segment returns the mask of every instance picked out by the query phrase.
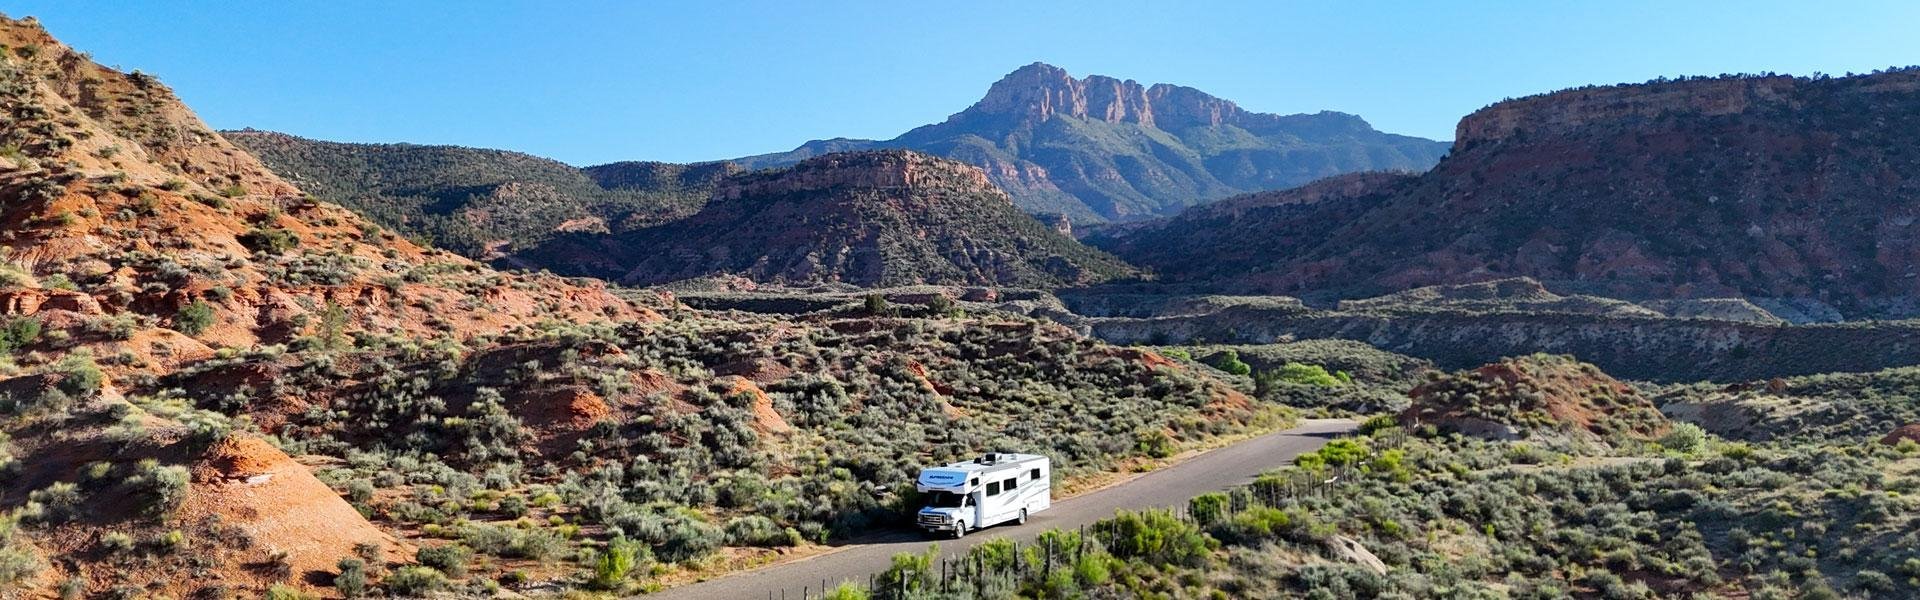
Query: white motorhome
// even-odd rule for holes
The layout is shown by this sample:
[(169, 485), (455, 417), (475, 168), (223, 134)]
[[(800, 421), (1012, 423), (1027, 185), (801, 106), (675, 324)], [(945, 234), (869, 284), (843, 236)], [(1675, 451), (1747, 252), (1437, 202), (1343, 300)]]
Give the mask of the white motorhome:
[(917, 524), (928, 532), (946, 532), (957, 538), (965, 535), (968, 531), (1006, 522), (1024, 523), (1029, 515), (1050, 508), (1051, 471), (1049, 458), (1032, 454), (991, 453), (971, 461), (923, 469), (917, 479), (917, 489), (927, 495), (927, 504), (918, 513)]

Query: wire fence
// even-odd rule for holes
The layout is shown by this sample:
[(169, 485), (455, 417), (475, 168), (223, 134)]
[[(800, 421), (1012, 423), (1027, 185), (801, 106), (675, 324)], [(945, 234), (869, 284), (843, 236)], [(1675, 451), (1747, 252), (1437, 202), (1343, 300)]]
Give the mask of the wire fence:
[[(1002, 597), (1025, 584), (1049, 581), (1058, 570), (1071, 569), (1090, 551), (1113, 551), (1129, 533), (1118, 519), (1109, 519), (1073, 530), (1048, 530), (1029, 542), (1000, 538), (975, 547), (963, 555), (932, 559), (920, 569), (894, 569), (870, 575), (865, 581), (847, 581), (835, 586), (822, 579), (819, 587), (805, 586), (797, 599), (785, 592), (769, 592), (768, 600), (820, 600), (847, 596), (877, 600)], [(1162, 508), (1162, 512), (1186, 524), (1204, 525), (1215, 520), (1227, 519), (1253, 508), (1282, 508), (1306, 498), (1325, 497), (1346, 484), (1361, 471), (1357, 464), (1340, 464), (1320, 470), (1292, 469), (1260, 478), (1250, 484), (1230, 491), (1217, 513), (1196, 517), (1193, 504)], [(1372, 453), (1404, 447), (1409, 435), (1404, 429), (1396, 428), (1375, 432), (1368, 447)], [(1148, 561), (1164, 561), (1171, 557), (1146, 555)], [(1159, 552), (1174, 551), (1161, 545)]]

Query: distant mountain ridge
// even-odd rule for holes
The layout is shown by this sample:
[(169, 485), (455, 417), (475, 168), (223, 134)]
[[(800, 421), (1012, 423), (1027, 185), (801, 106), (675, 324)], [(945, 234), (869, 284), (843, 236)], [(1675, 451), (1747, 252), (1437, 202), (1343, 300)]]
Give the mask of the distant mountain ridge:
[(1425, 175), (1335, 180), (1297, 190), (1226, 200), (1161, 221), (1109, 228), (1087, 240), (1176, 282), (1244, 293), (1335, 293), (1343, 297), (1515, 276), (1532, 277), (1560, 290), (1628, 298), (1742, 297), (1783, 314), (1832, 314), (1855, 318), (1920, 317), (1920, 151), (1920, 71), (1911, 68), (1851, 77), (1722, 76), (1569, 90), (1495, 104), (1462, 119), (1454, 152)]
[(900, 147), (976, 164), (1023, 209), (1034, 213), (1059, 213), (1081, 222), (1138, 219), (1174, 213), (1185, 207), (1236, 194), (1293, 187), (1325, 177), (1356, 171), (1383, 170), (1424, 171), (1448, 151), (1449, 143), (1379, 132), (1358, 116), (1334, 112), (1287, 115), (1256, 113), (1192, 88), (1165, 84), (1147, 85), (1096, 75), (1076, 79), (1058, 67), (1038, 62), (1016, 70), (993, 85), (979, 102), (939, 123), (917, 128), (891, 140), (830, 139), (810, 141), (791, 151), (735, 159), (746, 168), (778, 167), (830, 152)]
[(1085, 246), (1016, 209), (979, 169), (957, 162), (902, 150), (836, 153), (804, 160), (792, 167), (736, 175), (721, 181), (702, 210), (682, 220), (620, 234), (572, 233), (512, 258), (518, 262), (569, 274), (595, 276), (630, 284), (651, 285), (711, 277), (736, 277), (769, 284), (837, 283), (864, 286), (939, 284), (1056, 287), (1099, 282), (1134, 275), (1136, 270), (1108, 254)]
[(692, 165), (652, 162), (620, 162), (581, 169), (554, 160), (511, 151), (445, 145), (341, 143), (308, 139), (276, 132), (245, 130), (222, 132), (225, 137), (253, 153), (272, 170), (310, 192), (335, 200), (387, 226), (473, 258), (488, 258), (540, 242), (555, 233), (570, 231), (622, 231), (686, 216), (697, 210), (716, 181), (742, 169), (726, 162)]

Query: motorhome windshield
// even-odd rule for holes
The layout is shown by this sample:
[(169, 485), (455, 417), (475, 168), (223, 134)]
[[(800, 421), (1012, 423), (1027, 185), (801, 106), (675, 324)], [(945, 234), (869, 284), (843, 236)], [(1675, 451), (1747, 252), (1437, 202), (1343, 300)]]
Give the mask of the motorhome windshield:
[(935, 491), (930, 494), (928, 498), (927, 506), (934, 508), (959, 508), (963, 506), (966, 496), (949, 492), (941, 491)]

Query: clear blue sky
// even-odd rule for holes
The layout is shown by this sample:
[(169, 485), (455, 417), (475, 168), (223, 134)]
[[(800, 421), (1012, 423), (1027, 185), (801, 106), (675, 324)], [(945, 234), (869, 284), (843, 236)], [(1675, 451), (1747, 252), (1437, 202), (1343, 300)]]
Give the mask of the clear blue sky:
[(836, 136), (886, 138), (960, 111), (1003, 74), (1032, 61), (1050, 62), (1074, 73), (1190, 85), (1259, 111), (1285, 113), (1327, 109), (1357, 113), (1383, 130), (1448, 140), (1459, 117), (1498, 99), (1591, 83), (1638, 82), (1658, 76), (1731, 72), (1840, 73), (1920, 63), (1920, 3), (1718, 2), (991, 2), (202, 2), (27, 0), (0, 5), (9, 16), (37, 15), (55, 35), (106, 64), (157, 74), (216, 128), (256, 127), (329, 140), (445, 143), (521, 150), (581, 165), (628, 159), (691, 161), (786, 150), (806, 140)]

